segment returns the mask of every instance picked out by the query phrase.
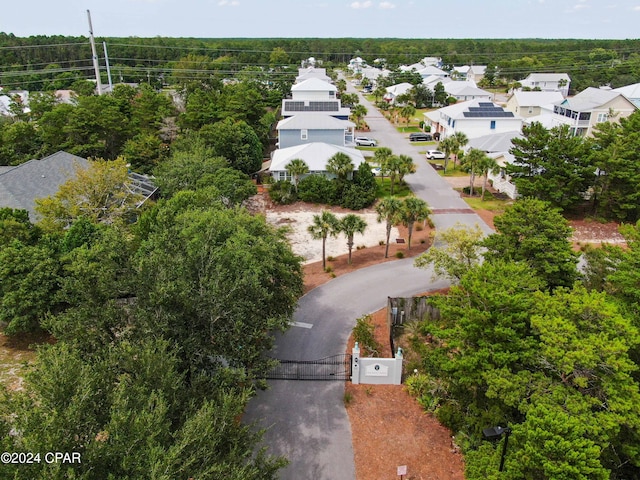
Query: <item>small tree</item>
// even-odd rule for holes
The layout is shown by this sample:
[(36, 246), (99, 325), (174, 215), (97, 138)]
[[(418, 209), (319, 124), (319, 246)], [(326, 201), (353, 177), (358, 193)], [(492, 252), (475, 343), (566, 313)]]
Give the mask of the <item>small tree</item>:
[(389, 158), (394, 154), (391, 149), (387, 147), (380, 147), (375, 151), (374, 156), (374, 160), (379, 164), (381, 176), (383, 180), (385, 175), (388, 171), (388, 162)]
[(308, 231), (312, 236), (312, 238), (317, 240), (322, 239), (322, 259), (323, 269), (326, 269), (326, 240), (328, 236), (336, 237), (339, 232), (339, 220), (334, 214), (328, 211), (322, 211), (321, 214), (313, 216), (313, 224), (308, 227)]
[(366, 221), (360, 216), (353, 214), (348, 214), (339, 221), (339, 230), (344, 233), (347, 238), (348, 254), (348, 264), (352, 264), (352, 250), (354, 243), (354, 237), (355, 233), (363, 234), (366, 229), (367, 225)]
[(439, 148), (444, 151), (445, 155), (444, 164), (444, 173), (446, 173), (447, 168), (449, 161), (451, 153), (455, 150), (455, 146), (454, 141), (451, 137), (444, 138), (446, 139), (441, 140), (439, 144)]
[(469, 172), (470, 176), (470, 191), (469, 189), (470, 196), (473, 196), (474, 190), (474, 184), (476, 175), (480, 169), (480, 165), (486, 161), (486, 154), (482, 151), (478, 149), (472, 148), (464, 157), (462, 164), (463, 169)]
[(327, 172), (334, 174), (339, 180), (343, 181), (347, 179), (350, 173), (354, 172), (354, 166), (351, 159), (347, 154), (340, 152), (335, 154), (328, 160), (326, 168)]
[(285, 167), (285, 169), (292, 177), (293, 182), (296, 192), (298, 191), (298, 187), (300, 176), (309, 173), (309, 168), (305, 161), (301, 159), (296, 158), (291, 160)]
[(431, 212), (426, 202), (423, 200), (416, 197), (408, 197), (403, 202), (400, 214), (401, 223), (408, 229), (408, 251), (411, 247), (411, 241), (413, 229), (415, 222), (423, 221), (427, 219)]
[(414, 116), (416, 112), (416, 108), (412, 105), (410, 104), (406, 104), (401, 108), (400, 112), (401, 116), (405, 119), (406, 126), (408, 127), (412, 117)]
[(483, 175), (483, 179), (481, 199), (483, 202), (488, 181), (488, 175), (490, 172), (493, 173), (499, 170), (499, 166), (495, 159), (486, 155), (484, 157), (478, 165), (478, 172)]
[(392, 197), (385, 197), (376, 207), (376, 211), (378, 215), (377, 220), (380, 224), (384, 220), (386, 223), (386, 239), (385, 258), (388, 258), (389, 240), (392, 226), (399, 222), (402, 203), (399, 199)]
[(468, 141), (468, 137), (464, 132), (458, 131), (453, 134), (450, 138), (452, 139), (453, 151), (455, 154), (454, 160), (454, 164), (456, 164), (458, 160), (458, 156), (459, 152), (463, 147), (467, 145)]

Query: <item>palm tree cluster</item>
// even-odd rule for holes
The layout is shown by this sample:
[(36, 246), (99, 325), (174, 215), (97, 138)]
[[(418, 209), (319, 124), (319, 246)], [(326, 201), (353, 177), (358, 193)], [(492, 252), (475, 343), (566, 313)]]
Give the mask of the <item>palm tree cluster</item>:
[(356, 233), (363, 234), (366, 229), (367, 225), (366, 221), (361, 217), (355, 214), (348, 214), (339, 220), (336, 215), (329, 211), (322, 211), (321, 214), (314, 215), (312, 225), (308, 226), (308, 231), (315, 240), (322, 239), (322, 255), (323, 269), (326, 269), (326, 241), (329, 236), (336, 237), (340, 233), (344, 233), (347, 238), (348, 254), (348, 263), (351, 264), (352, 258), (352, 250), (354, 243), (354, 237)]
[(405, 175), (416, 172), (416, 167), (412, 158), (407, 155), (394, 155), (391, 149), (384, 147), (379, 147), (374, 154), (374, 159), (379, 165), (382, 177), (389, 176), (390, 180), (390, 194), (393, 195), (394, 187), (396, 183), (402, 183), (404, 179)]

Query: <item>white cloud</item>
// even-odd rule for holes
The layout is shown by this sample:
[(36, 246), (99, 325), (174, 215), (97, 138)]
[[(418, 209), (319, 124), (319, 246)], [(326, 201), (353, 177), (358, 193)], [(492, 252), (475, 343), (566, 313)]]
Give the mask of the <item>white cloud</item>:
[(396, 7), (396, 5), (390, 2), (384, 1), (379, 3), (379, 8), (384, 9), (392, 9)]
[(218, 2), (218, 6), (233, 6), (231, 7), (239, 6), (240, 4), (239, 0), (221, 0)]
[(636, 11), (640, 11), (640, 5), (638, 6), (633, 7), (633, 10)]
[(372, 1), (369, 0), (361, 2), (359, 1), (352, 2), (350, 5), (351, 8), (356, 9), (363, 9), (370, 8), (372, 5)]

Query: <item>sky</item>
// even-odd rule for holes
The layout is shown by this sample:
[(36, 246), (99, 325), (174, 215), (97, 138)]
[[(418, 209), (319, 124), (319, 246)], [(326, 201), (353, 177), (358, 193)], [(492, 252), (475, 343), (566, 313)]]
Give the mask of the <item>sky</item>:
[(89, 36), (87, 9), (91, 12), (94, 35), (98, 37), (203, 37), (207, 38), (248, 37), (397, 38), (548, 38), (619, 39), (640, 38), (640, 0), (340, 0), (43, 0), (10, 0), (0, 10), (0, 32), (23, 37), (35, 35)]

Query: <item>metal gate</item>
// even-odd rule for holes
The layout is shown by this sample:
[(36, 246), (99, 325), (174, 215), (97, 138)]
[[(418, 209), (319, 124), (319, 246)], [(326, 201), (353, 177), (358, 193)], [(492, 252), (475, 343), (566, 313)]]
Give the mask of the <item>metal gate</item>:
[(351, 379), (351, 354), (340, 354), (316, 360), (303, 361), (285, 360), (278, 360), (279, 364), (266, 374), (266, 379), (297, 380), (341, 380), (343, 381)]

